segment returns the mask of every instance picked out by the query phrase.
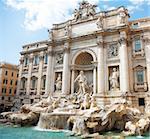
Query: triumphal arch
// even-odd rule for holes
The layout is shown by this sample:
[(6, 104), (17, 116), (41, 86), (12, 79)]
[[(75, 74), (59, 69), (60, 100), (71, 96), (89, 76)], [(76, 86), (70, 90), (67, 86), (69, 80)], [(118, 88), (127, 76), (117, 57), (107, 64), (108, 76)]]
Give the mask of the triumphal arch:
[(85, 1), (79, 3), (79, 7), (74, 12), (74, 18), (59, 24), (53, 24), (52, 29), (48, 30), (49, 35), (49, 39), (47, 40), (25, 45), (21, 53), (18, 92), (19, 99), (24, 103), (33, 103), (38, 101), (42, 98), (52, 94), (54, 97), (61, 96), (65, 97), (70, 94), (87, 93), (95, 96), (96, 100), (99, 105), (104, 105), (120, 99), (121, 97), (125, 97), (130, 100), (132, 105), (144, 107), (149, 99), (150, 89), (150, 18), (145, 18), (132, 21), (129, 21), (129, 14), (127, 9), (123, 7), (119, 7), (116, 9), (108, 11), (104, 11), (96, 13), (96, 5), (93, 5)]

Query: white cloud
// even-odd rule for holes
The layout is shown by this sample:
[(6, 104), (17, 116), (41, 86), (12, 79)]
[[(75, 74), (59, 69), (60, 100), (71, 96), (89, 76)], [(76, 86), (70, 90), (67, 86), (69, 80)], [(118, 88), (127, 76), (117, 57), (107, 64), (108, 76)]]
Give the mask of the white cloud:
[[(39, 29), (46, 28), (51, 28), (53, 23), (58, 23), (66, 20), (71, 17), (70, 11), (72, 11), (77, 7), (79, 2), (83, 0), (6, 0), (6, 4), (11, 7), (19, 11), (19, 10), (23, 10), (25, 11), (25, 15), (24, 26), (26, 29), (34, 31)], [(95, 4), (99, 2), (99, 0), (88, 0), (90, 3)]]
[(150, 0), (128, 0), (134, 5), (139, 5), (139, 6), (145, 3), (149, 5), (150, 5)]

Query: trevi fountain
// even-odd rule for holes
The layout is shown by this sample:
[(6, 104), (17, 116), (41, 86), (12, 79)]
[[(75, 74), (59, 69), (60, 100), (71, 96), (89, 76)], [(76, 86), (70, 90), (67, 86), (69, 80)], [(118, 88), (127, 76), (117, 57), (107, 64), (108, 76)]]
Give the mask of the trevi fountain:
[[(60, 24), (54, 24), (53, 30), (49, 31), (49, 40), (35, 43), (23, 46), (23, 50), (21, 53), (19, 76), (18, 98), (17, 98), (13, 108), (12, 107), (13, 112), (7, 112), (1, 113), (1, 122), (9, 124), (16, 127), (36, 126), (39, 129), (55, 131), (69, 131), (68, 136), (63, 138), (94, 138), (98, 139), (109, 138), (115, 138), (112, 133), (119, 132), (116, 138), (125, 138), (129, 136), (144, 136), (150, 129), (150, 91), (148, 90), (150, 87), (150, 64), (147, 62), (150, 58), (150, 54), (149, 45), (150, 47), (149, 30), (150, 20), (149, 18), (137, 20), (130, 22), (128, 20), (129, 15), (128, 10), (123, 7), (108, 11), (104, 11), (96, 13), (95, 9), (96, 5), (92, 5), (85, 1), (84, 1), (79, 4), (79, 9), (75, 9), (74, 14), (74, 19), (68, 21)], [(138, 40), (143, 42), (141, 48), (137, 50), (136, 43), (133, 42)], [(44, 53), (48, 55), (48, 62), (43, 62)], [(137, 22), (140, 29), (132, 28)], [(108, 132), (112, 132), (111, 136), (105, 136)], [(37, 58), (39, 55), (39, 65), (37, 65)], [(42, 86), (45, 80), (46, 81), (45, 86)], [(60, 136), (58, 137), (51, 137), (54, 138), (61, 138)]]

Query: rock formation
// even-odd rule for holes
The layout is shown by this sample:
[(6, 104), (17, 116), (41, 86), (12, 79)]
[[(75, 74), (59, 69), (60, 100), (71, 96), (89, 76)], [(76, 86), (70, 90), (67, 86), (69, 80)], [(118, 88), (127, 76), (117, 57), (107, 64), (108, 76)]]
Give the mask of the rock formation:
[[(137, 109), (132, 107), (124, 97), (119, 101), (105, 106), (102, 108), (98, 107), (95, 97), (90, 95), (86, 93), (81, 98), (79, 103), (78, 98), (75, 94), (64, 97), (54, 98), (50, 96), (46, 99), (41, 100), (39, 103), (32, 105), (23, 105), (20, 110), (21, 111), (16, 112), (12, 112), (2, 113), (3, 118), (8, 119), (6, 120), (15, 124), (23, 126), (28, 125), (34, 125), (38, 124), (39, 128), (54, 129), (68, 129), (72, 131), (74, 135), (81, 135), (86, 137), (90, 134), (92, 135), (96, 133), (99, 133), (107, 131), (111, 131), (116, 129), (123, 133), (125, 136), (132, 135), (143, 135), (149, 129), (150, 125), (150, 115), (148, 110), (144, 115)], [(149, 105), (145, 108), (148, 109)]]

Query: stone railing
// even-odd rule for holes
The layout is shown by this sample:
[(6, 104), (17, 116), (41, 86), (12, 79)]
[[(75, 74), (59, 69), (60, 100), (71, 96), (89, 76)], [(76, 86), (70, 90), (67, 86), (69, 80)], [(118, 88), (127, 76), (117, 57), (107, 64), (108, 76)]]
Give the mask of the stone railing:
[(141, 83), (134, 83), (134, 90), (137, 91), (147, 91), (148, 87), (147, 82), (143, 82)]

